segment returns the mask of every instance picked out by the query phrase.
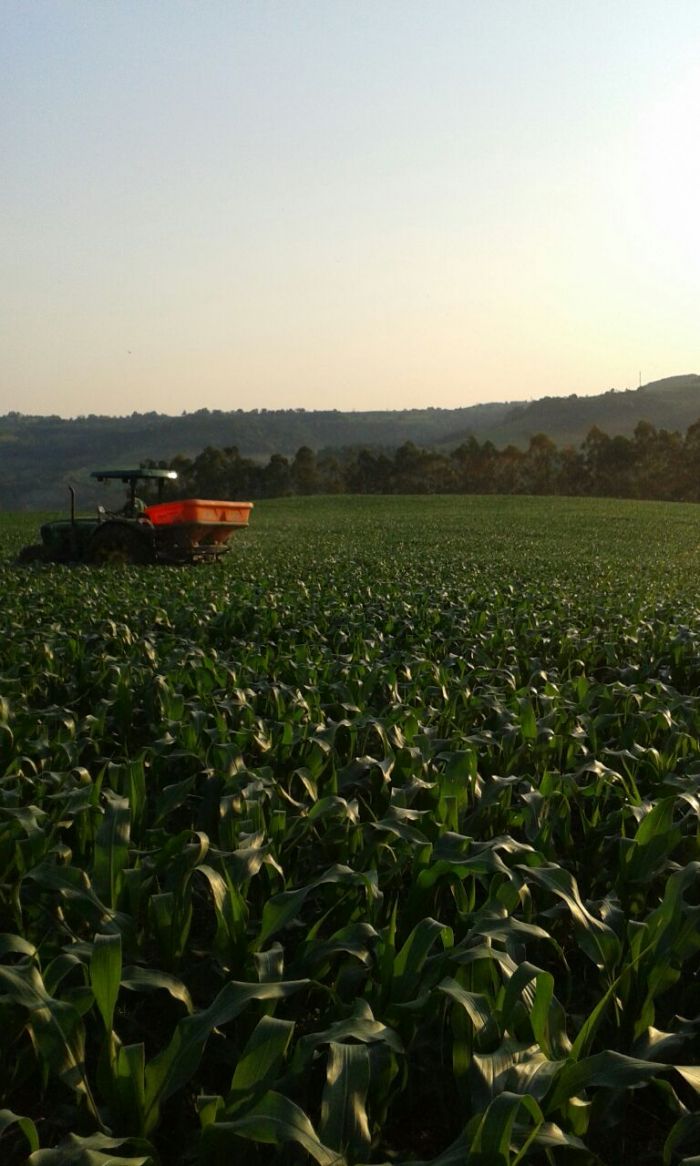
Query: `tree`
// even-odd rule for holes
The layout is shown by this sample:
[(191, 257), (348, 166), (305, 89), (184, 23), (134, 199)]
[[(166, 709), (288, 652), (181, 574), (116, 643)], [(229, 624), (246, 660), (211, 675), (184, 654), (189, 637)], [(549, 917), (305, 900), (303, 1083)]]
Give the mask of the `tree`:
[(525, 485), (526, 492), (536, 494), (551, 494), (555, 492), (557, 465), (557, 446), (548, 436), (542, 433), (538, 433), (530, 438), (528, 449), (521, 464)]
[(273, 453), (267, 465), (262, 472), (262, 491), (265, 497), (279, 497), (289, 495), (292, 491), (292, 484), (290, 467), (288, 459), (279, 453)]
[(291, 480), (295, 492), (302, 495), (309, 495), (317, 492), (319, 480), (315, 454), (308, 446), (303, 446), (298, 449), (291, 467)]

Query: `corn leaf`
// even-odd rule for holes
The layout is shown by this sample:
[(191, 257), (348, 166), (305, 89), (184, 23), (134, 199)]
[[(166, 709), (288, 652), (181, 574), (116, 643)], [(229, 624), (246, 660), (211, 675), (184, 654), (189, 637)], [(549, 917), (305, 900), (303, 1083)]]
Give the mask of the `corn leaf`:
[(22, 1132), (28, 1144), (30, 1152), (39, 1149), (39, 1138), (36, 1126), (33, 1120), (27, 1117), (19, 1115), (8, 1109), (0, 1109), (0, 1140), (7, 1129), (11, 1128), (13, 1125), (17, 1125)]
[(319, 1166), (347, 1166), (345, 1157), (329, 1147), (323, 1145), (307, 1115), (289, 1098), (270, 1090), (252, 1112), (234, 1122), (214, 1122), (207, 1125), (203, 1132), (202, 1145), (205, 1158), (209, 1154), (214, 1155), (236, 1146), (239, 1139), (275, 1145), (283, 1145), (290, 1142), (300, 1146)]
[(293, 1022), (267, 1016), (263, 1016), (254, 1029), (238, 1061), (231, 1084), (231, 1088), (225, 1103), (226, 1118), (233, 1116), (244, 1107), (252, 1106), (270, 1087), (279, 1071), (290, 1043), (294, 1028)]
[(112, 1033), (114, 1011), (119, 991), (121, 976), (121, 934), (99, 934), (95, 936), (90, 964), (90, 981), (97, 1005), (108, 1034)]
[(370, 1133), (366, 1108), (366, 1102), (370, 1079), (370, 1063), (368, 1050), (365, 1045), (340, 1043), (333, 1041), (329, 1045), (329, 1050), (326, 1077), (322, 1100), (319, 1136), (326, 1145), (348, 1154), (351, 1160), (356, 1160), (368, 1151), (370, 1143)]
[(291, 996), (306, 986), (309, 981), (290, 981), (274, 983), (252, 984), (232, 982), (226, 985), (208, 1008), (185, 1018), (179, 1022), (168, 1046), (148, 1063), (145, 1072), (145, 1129), (148, 1134), (158, 1122), (160, 1107), (164, 1101), (187, 1082), (196, 1070), (208, 1037), (214, 1028), (229, 1023), (253, 1001), (274, 1001)]

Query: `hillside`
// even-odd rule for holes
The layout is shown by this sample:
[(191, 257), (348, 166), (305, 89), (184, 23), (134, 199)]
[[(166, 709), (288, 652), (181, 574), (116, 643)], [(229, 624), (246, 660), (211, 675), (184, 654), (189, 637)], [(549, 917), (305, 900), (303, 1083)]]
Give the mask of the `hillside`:
[(524, 403), (488, 403), (463, 408), (357, 412), (288, 410), (222, 411), (203, 410), (175, 417), (153, 413), (116, 417), (91, 416), (68, 420), (57, 417), (33, 417), (12, 413), (0, 418), (0, 506), (8, 511), (64, 507), (68, 480), (79, 485), (81, 502), (93, 504), (96, 494), (87, 474), (92, 467), (137, 464), (145, 458), (170, 458), (178, 454), (193, 456), (207, 446), (237, 446), (243, 455), (266, 460), (273, 451), (291, 455), (303, 444), (316, 450), (358, 446), (394, 448), (409, 440), (421, 446), (447, 449), (472, 435), (500, 446), (511, 443), (525, 447), (533, 433), (545, 432), (558, 444), (579, 444), (594, 424), (610, 434), (631, 434), (639, 420), (645, 419), (659, 428), (684, 430), (700, 417), (700, 375), (670, 377), (633, 391), (610, 391), (591, 397), (547, 397)]
[(602, 394), (588, 397), (546, 397), (524, 404), (513, 406), (505, 413), (484, 426), (476, 434), (482, 440), (488, 438), (498, 446), (510, 443), (523, 447), (534, 433), (545, 432), (557, 443), (579, 445), (592, 426), (596, 425), (610, 435), (630, 436), (639, 420), (646, 420), (657, 428), (684, 431), (700, 417), (700, 376), (691, 374), (666, 378), (646, 385), (636, 390), (616, 391), (612, 389)]

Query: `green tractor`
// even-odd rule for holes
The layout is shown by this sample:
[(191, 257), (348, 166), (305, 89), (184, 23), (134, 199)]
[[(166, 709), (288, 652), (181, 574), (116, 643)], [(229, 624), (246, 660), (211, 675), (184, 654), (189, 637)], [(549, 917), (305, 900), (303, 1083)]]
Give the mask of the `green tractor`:
[[(95, 517), (75, 517), (75, 490), (70, 486), (70, 518), (45, 523), (41, 528), (41, 543), (24, 547), (17, 558), (20, 563), (46, 562), (63, 563), (117, 564), (193, 563), (216, 560), (228, 550), (231, 534), (248, 524), (252, 503), (191, 499), (169, 502), (162, 502), (164, 482), (175, 480), (178, 474), (172, 470), (138, 468), (94, 471), (91, 476), (101, 482), (113, 480), (121, 481), (127, 488), (127, 501), (118, 511), (110, 511), (99, 505)], [(147, 506), (137, 497), (136, 488), (139, 481), (157, 484), (159, 502)]]

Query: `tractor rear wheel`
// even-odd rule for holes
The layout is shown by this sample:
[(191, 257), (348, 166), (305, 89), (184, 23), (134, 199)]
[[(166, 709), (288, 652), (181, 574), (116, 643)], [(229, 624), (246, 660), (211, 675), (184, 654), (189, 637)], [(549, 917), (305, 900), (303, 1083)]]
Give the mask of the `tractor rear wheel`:
[(32, 544), (22, 548), (19, 553), (16, 560), (18, 564), (26, 564), (42, 562), (48, 562), (47, 558), (45, 548), (42, 544)]
[(153, 550), (147, 534), (137, 527), (119, 523), (107, 523), (97, 528), (89, 544), (87, 556), (88, 562), (97, 565), (140, 565), (154, 562)]

